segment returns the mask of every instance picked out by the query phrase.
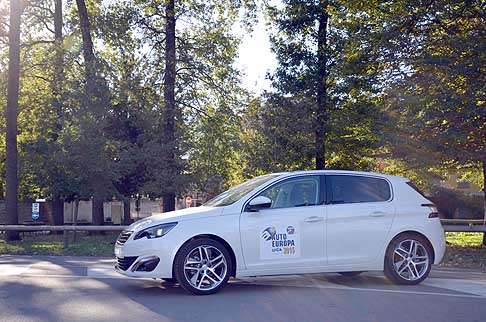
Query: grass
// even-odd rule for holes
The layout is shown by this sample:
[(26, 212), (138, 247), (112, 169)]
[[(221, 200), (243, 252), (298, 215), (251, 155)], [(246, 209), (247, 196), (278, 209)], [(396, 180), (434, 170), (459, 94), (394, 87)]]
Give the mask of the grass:
[[(39, 255), (59, 255), (82, 256), (90, 256), (113, 257), (113, 251), (114, 245), (117, 235), (116, 233), (108, 233), (105, 235), (94, 235), (90, 236), (84, 233), (78, 233), (76, 243), (73, 243), (71, 238), (69, 248), (63, 249), (63, 235), (25, 235), (21, 241), (16, 241), (8, 243), (0, 239), (0, 254)], [(475, 267), (477, 268), (486, 267), (486, 247), (481, 246), (482, 238), (482, 233), (446, 233), (447, 250), (441, 265), (445, 266), (466, 267)]]
[(441, 265), (445, 266), (466, 267), (471, 267), (482, 268), (486, 267), (486, 246), (481, 246), (483, 235), (483, 233), (450, 232), (446, 232), (446, 242), (447, 246), (446, 253), (442, 262)]
[(84, 233), (77, 233), (76, 243), (72, 243), (72, 233), (70, 237), (69, 247), (63, 249), (63, 235), (25, 235), (21, 241), (6, 242), (0, 239), (0, 254), (33, 255), (84, 256), (90, 256), (113, 257), (114, 244), (118, 235), (114, 233), (108, 233), (105, 235), (94, 235), (90, 236)]

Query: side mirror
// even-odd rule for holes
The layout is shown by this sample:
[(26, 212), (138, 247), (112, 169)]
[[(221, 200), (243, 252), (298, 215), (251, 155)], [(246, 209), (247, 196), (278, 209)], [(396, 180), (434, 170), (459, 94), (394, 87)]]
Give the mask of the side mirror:
[(250, 201), (248, 205), (247, 210), (250, 212), (256, 212), (260, 210), (261, 209), (270, 208), (272, 203), (271, 199), (267, 198), (269, 197), (262, 196), (258, 196)]

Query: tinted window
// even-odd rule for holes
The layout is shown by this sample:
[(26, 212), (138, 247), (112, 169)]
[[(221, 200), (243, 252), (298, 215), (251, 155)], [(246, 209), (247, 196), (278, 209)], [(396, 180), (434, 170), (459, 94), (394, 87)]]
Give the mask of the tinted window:
[(281, 208), (294, 207), (309, 206), (318, 204), (319, 196), (319, 184), (320, 180), (319, 176), (307, 176), (305, 177), (299, 177), (283, 181), (272, 186), (261, 193), (260, 196), (265, 196), (272, 200), (271, 208)]
[(340, 175), (338, 176), (327, 176), (330, 188), (331, 203), (353, 203), (388, 201), (391, 196), (390, 188), (386, 180), (376, 178), (357, 176)]

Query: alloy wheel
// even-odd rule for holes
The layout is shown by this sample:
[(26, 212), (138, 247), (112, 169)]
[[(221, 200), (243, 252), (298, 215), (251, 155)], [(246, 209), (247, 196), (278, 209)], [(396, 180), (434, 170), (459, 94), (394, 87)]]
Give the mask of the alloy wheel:
[(429, 256), (427, 251), (423, 244), (416, 240), (411, 239), (407, 239), (402, 241), (395, 247), (393, 255), (393, 266), (397, 274), (402, 278), (408, 281), (414, 281), (422, 278), (427, 271), (429, 263)]
[(186, 257), (184, 263), (184, 275), (188, 283), (195, 288), (202, 291), (209, 291), (214, 289), (220, 285), (224, 280), (228, 270), (226, 259), (222, 252), (216, 247), (209, 245), (201, 245), (191, 250)]

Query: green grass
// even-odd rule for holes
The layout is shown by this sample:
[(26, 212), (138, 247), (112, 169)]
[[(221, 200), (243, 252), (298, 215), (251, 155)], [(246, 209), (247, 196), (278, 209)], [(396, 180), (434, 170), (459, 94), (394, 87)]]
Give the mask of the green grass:
[[(5, 241), (0, 239), (0, 254), (45, 255), (95, 256), (109, 257), (113, 257), (113, 251), (114, 245), (117, 235), (116, 233), (109, 233), (105, 235), (94, 235), (90, 236), (84, 233), (78, 233), (76, 243), (72, 243), (72, 235), (71, 235), (69, 247), (65, 249), (63, 247), (63, 235), (27, 235), (23, 236), (23, 240), (6, 243)], [(442, 265), (446, 266), (467, 267), (486, 267), (486, 247), (481, 246), (482, 238), (482, 233), (446, 233), (447, 249)]]
[(453, 246), (463, 247), (476, 246), (480, 246), (482, 242), (483, 234), (483, 233), (456, 232), (447, 232), (446, 235), (446, 241), (448, 245)]
[(83, 233), (77, 233), (76, 243), (72, 243), (72, 234), (70, 235), (69, 246), (63, 249), (63, 235), (25, 235), (21, 241), (6, 242), (0, 239), (0, 254), (33, 255), (53, 255), (76, 256), (90, 256), (113, 257), (114, 243), (118, 235), (110, 232), (105, 235), (95, 235), (89, 236)]
[(446, 239), (447, 247), (445, 255), (441, 265), (445, 266), (468, 267), (473, 267), (482, 268), (486, 267), (486, 246), (481, 246), (483, 235), (483, 233), (450, 232), (446, 232)]

